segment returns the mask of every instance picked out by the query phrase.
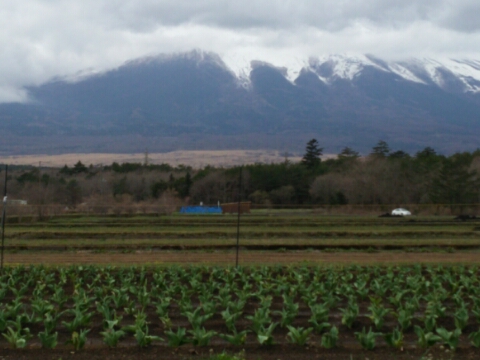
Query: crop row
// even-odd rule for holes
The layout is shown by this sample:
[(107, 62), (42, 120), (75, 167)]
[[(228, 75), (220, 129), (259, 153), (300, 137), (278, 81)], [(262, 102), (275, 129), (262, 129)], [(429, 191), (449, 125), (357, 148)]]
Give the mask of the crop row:
[(113, 348), (121, 341), (143, 347), (155, 342), (176, 346), (188, 343), (198, 346), (207, 346), (212, 340), (239, 345), (250, 342), (266, 345), (287, 340), (298, 345), (316, 341), (325, 348), (345, 345), (350, 337), (365, 349), (372, 349), (380, 339), (391, 347), (415, 346), (426, 347), (442, 342), (454, 350), (459, 345), (480, 347), (480, 285), (478, 268), (462, 266), (448, 267), (417, 266), (405, 267), (271, 267), (241, 268), (181, 267), (155, 268), (71, 267), (58, 268), (32, 267), (5, 268), (0, 276), (0, 331), (5, 339), (3, 343), (19, 349), (31, 341), (47, 348), (55, 347), (61, 341), (70, 343), (78, 350), (89, 342), (102, 341)]

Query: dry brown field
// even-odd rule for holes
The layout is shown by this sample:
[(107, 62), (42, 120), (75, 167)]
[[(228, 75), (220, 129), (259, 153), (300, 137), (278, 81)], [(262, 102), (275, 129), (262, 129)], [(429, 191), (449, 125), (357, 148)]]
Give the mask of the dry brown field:
[[(148, 163), (155, 164), (167, 163), (173, 166), (177, 166), (181, 164), (197, 168), (201, 168), (207, 165), (222, 167), (226, 167), (244, 164), (263, 163), (276, 163), (285, 161), (285, 157), (280, 151), (258, 150), (233, 150), (215, 151), (177, 151), (162, 153), (148, 153)], [(65, 165), (71, 166), (80, 161), (87, 165), (109, 165), (114, 162), (123, 163), (143, 163), (145, 160), (145, 153), (122, 154), (106, 153), (75, 153), (73, 154), (49, 155), (17, 155), (0, 157), (0, 163), (15, 165), (27, 165), (51, 167), (61, 167)], [(294, 162), (300, 161), (301, 157), (293, 155), (289, 155), (288, 160)]]
[[(239, 257), (239, 265), (254, 265), (337, 265), (353, 264), (364, 265), (400, 265), (423, 264), (440, 264), (444, 265), (453, 264), (480, 264), (480, 252), (465, 251), (452, 253), (411, 253), (384, 251), (376, 253), (356, 252), (344, 252), (328, 253), (317, 251), (290, 251), (283, 253), (268, 251), (247, 251), (241, 250)], [(98, 253), (87, 251), (77, 251), (75, 252), (60, 252), (10, 253), (5, 256), (6, 265), (59, 265), (63, 266), (74, 265), (160, 265), (158, 266), (200, 264), (220, 266), (235, 266), (236, 256), (235, 251), (209, 253), (190, 251), (169, 251), (122, 253), (114, 252)]]

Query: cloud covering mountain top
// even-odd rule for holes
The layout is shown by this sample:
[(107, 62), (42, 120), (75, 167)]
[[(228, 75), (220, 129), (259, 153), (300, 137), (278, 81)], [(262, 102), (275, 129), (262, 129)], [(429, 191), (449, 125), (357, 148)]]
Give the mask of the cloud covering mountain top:
[(415, 58), (398, 62), (369, 55), (344, 56), (338, 55), (305, 58), (293, 69), (253, 58), (245, 68), (231, 69), (219, 54), (197, 50), (184, 53), (145, 57), (129, 61), (119, 67), (103, 72), (83, 73), (65, 78), (59, 77), (42, 85), (28, 88), (31, 102), (24, 104), (0, 104), (0, 128), (5, 140), (0, 146), (0, 152), (27, 152), (104, 151), (137, 152), (146, 147), (162, 151), (188, 147), (193, 149), (232, 148), (297, 148), (309, 138), (317, 137), (323, 145), (339, 151), (343, 145), (365, 150), (382, 138), (397, 148), (415, 151), (428, 145), (446, 152), (478, 148), (480, 93), (480, 68), (478, 60), (455, 60), (443, 61)]
[(355, 1), (275, 0), (237, 2), (226, 0), (187, 0), (183, 1), (163, 0), (86, 0), (80, 1), (58, 0), (3, 0), (0, 15), (0, 102), (23, 101), (28, 97), (23, 86), (40, 84), (57, 75), (63, 76), (81, 71), (100, 71), (118, 66), (130, 59), (161, 53), (176, 53), (198, 48), (219, 53), (232, 68), (246, 68), (237, 64), (255, 59), (262, 59), (276, 66), (298, 67), (298, 60), (334, 53), (373, 53), (388, 59), (403, 59), (413, 57), (452, 58), (480, 58), (480, 23), (477, 18), (480, 11), (480, 2), (472, 0), (423, 0), (359, 0)]

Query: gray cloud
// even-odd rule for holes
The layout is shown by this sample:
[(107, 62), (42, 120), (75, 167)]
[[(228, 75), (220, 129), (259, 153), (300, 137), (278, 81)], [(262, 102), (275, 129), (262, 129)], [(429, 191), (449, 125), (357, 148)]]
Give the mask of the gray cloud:
[(479, 57), (480, 25), (475, 16), (480, 12), (480, 4), (472, 0), (329, 0), (245, 0), (241, 1), (219, 0), (86, 0), (79, 1), (60, 0), (3, 0), (0, 15), (0, 101), (22, 101), (26, 95), (23, 86), (41, 83), (56, 75), (68, 75), (84, 69), (102, 70), (117, 66), (129, 59), (152, 54), (185, 51), (198, 48), (217, 52), (221, 55), (261, 59), (280, 65), (285, 61), (338, 52), (372, 53), (385, 58), (395, 58), (413, 56), (433, 56)]
[(457, 6), (450, 2), (450, 6), (445, 6), (441, 14), (438, 19), (438, 25), (463, 32), (476, 32), (480, 30), (479, 13), (480, 15), (480, 3), (477, 1), (464, 1), (461, 6)]
[(470, 11), (479, 6), (473, 0), (460, 0), (453, 3), (449, 0), (353, 0), (348, 1), (344, 0), (269, 0), (257, 1), (253, 0), (235, 1), (216, 0), (148, 1), (109, 1), (104, 9), (109, 13), (113, 24), (120, 27), (127, 27), (133, 31), (145, 31), (159, 25), (180, 25), (191, 23), (228, 28), (242, 29), (255, 28), (287, 28), (302, 25), (330, 31), (339, 31), (360, 21), (367, 21), (378, 25), (390, 27), (401, 27), (417, 21), (429, 21), (435, 24), (448, 26), (459, 31), (464, 31), (464, 25), (455, 14), (466, 15), (475, 13)]

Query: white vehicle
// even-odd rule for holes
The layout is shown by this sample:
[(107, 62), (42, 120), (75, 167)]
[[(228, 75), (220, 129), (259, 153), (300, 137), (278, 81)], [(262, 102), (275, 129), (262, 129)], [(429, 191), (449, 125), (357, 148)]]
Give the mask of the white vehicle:
[(391, 214), (393, 215), (400, 216), (410, 216), (411, 214), (411, 212), (403, 208), (396, 208), (398, 209), (394, 209)]

